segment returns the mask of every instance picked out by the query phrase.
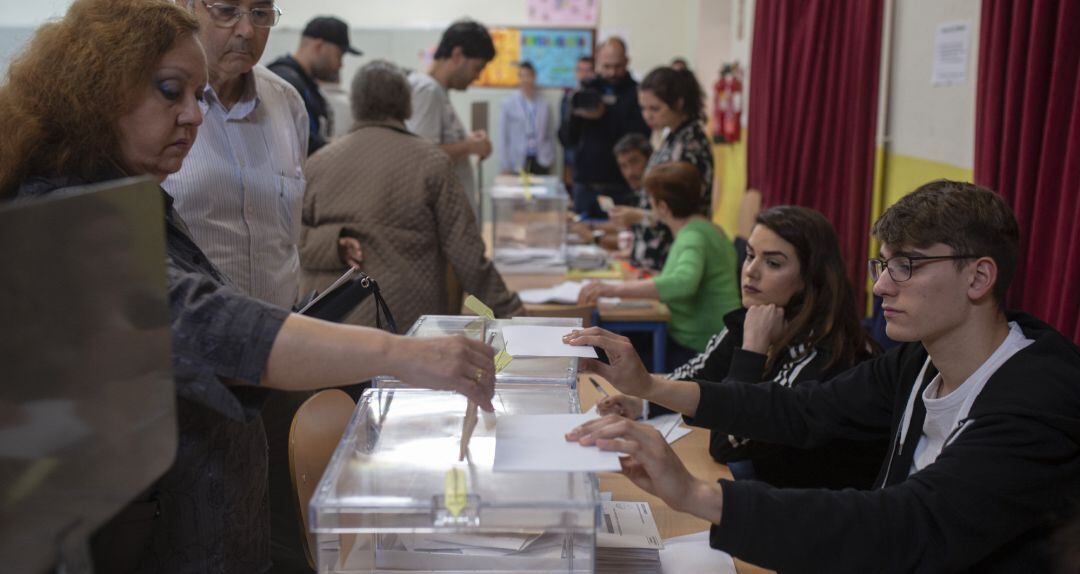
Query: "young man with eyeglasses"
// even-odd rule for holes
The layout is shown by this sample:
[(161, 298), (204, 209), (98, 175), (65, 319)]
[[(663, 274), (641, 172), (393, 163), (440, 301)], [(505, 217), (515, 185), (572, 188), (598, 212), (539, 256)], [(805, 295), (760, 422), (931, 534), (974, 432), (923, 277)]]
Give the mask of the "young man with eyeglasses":
[(571, 343), (603, 346), (612, 364), (585, 364), (626, 392), (683, 412), (692, 424), (763, 440), (808, 447), (839, 438), (860, 439), (890, 438), (892, 445), (873, 491), (784, 490), (753, 481), (706, 481), (692, 476), (652, 427), (610, 416), (572, 430), (567, 439), (630, 455), (623, 459), (624, 474), (675, 508), (711, 521), (710, 545), (752, 563), (786, 572), (1032, 572), (1048, 570), (1049, 542), (1056, 519), (1080, 493), (1080, 350), (1052, 328), (1028, 314), (1003, 311), (1004, 296), (1016, 266), (1019, 230), (1013, 213), (997, 193), (970, 184), (943, 180), (927, 183), (888, 209), (874, 225), (873, 234), (882, 241), (881, 258), (870, 262), (875, 294), (883, 298), (889, 337), (906, 343), (827, 382), (793, 388), (733, 382), (682, 382), (650, 377), (626, 340), (594, 328), (569, 339)]

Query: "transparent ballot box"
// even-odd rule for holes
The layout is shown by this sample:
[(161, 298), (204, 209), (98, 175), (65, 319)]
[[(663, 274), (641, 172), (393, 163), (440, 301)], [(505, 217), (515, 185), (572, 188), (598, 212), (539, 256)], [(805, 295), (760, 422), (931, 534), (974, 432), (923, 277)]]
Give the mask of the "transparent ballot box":
[[(501, 328), (510, 325), (564, 326), (570, 328), (582, 328), (581, 318), (520, 317), (511, 319), (498, 319), (486, 322), (477, 316), (448, 316), (426, 315), (420, 317), (407, 332), (406, 336), (431, 337), (462, 335), (475, 340), (487, 340), (484, 334), (494, 332), (492, 344), (497, 351), (506, 347)], [(579, 359), (571, 357), (545, 357), (540, 358), (515, 358), (496, 376), (497, 384), (538, 385), (557, 384), (576, 389)], [(378, 387), (388, 387), (401, 386), (398, 382), (390, 378), (377, 377), (373, 384)]]
[[(579, 472), (493, 472), (496, 430), (481, 419), (471, 437), (467, 462), (458, 462), (462, 424), (467, 402), (463, 396), (449, 392), (412, 389), (370, 389), (364, 393), (309, 505), (311, 530), (316, 534), (319, 573), (400, 572), (544, 572), (593, 573), (595, 536), (601, 506), (594, 474)], [(498, 389), (494, 401), (498, 415), (517, 414), (574, 413), (580, 410), (575, 393), (566, 388), (526, 389)]]
[(493, 260), (502, 273), (562, 273), (566, 271), (566, 246), (568, 197), (562, 184), (540, 185), (531, 181), (529, 185), (496, 185), (490, 189), (492, 212), (492, 234)]

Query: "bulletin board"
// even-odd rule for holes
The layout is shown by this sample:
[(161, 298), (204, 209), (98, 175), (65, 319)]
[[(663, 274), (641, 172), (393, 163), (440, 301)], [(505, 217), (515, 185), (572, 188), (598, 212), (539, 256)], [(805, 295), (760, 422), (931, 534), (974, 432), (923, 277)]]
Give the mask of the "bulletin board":
[(572, 88), (578, 85), (574, 73), (578, 59), (583, 56), (593, 56), (596, 30), (584, 28), (489, 27), (496, 50), (496, 56), (485, 68), (483, 73), (474, 86), (512, 88), (517, 86), (517, 63), (524, 61), (530, 61), (536, 69), (538, 86), (544, 88)]

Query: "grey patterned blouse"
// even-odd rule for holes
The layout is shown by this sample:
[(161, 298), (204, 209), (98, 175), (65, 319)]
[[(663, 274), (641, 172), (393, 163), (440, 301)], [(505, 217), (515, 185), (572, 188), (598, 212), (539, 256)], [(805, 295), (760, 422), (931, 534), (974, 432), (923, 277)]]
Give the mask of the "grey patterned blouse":
[[(659, 164), (671, 162), (687, 162), (696, 167), (702, 176), (701, 213), (711, 217), (712, 191), (714, 164), (711, 145), (699, 121), (689, 120), (667, 135), (658, 149), (654, 151), (648, 162), (646, 171)], [(653, 270), (662, 269), (674, 238), (670, 229), (661, 222), (644, 222), (633, 227), (634, 241), (631, 256), (631, 263), (638, 267)], [(639, 193), (639, 207), (646, 210), (650, 208), (647, 195), (642, 189)]]

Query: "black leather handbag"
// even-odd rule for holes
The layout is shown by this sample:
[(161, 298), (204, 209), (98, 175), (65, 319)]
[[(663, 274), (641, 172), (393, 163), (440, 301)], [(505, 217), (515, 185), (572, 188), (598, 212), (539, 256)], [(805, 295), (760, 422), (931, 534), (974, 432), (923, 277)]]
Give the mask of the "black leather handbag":
[(301, 314), (333, 322), (339, 322), (369, 296), (374, 296), (377, 328), (384, 329), (392, 333), (397, 333), (397, 327), (391, 312), (382, 295), (376, 281), (366, 274), (358, 270), (353, 269), (320, 294), (313, 292), (309, 295), (297, 306)]

